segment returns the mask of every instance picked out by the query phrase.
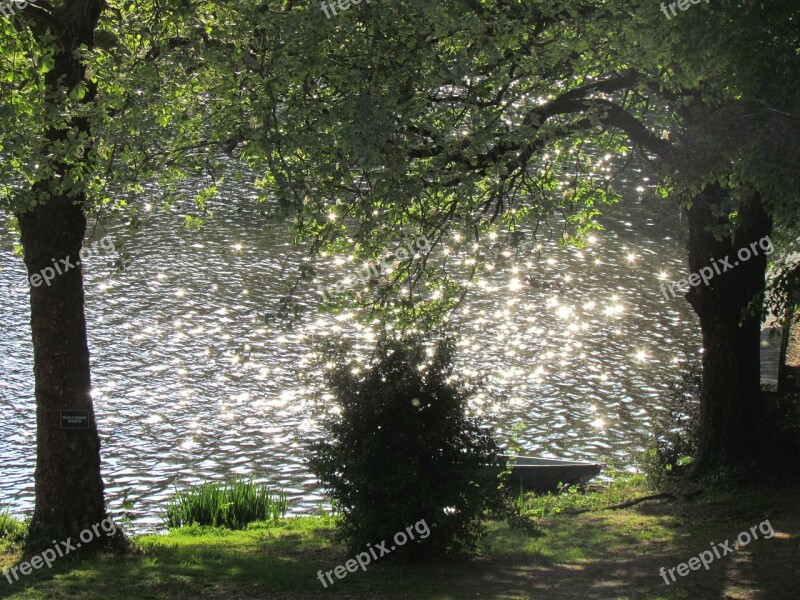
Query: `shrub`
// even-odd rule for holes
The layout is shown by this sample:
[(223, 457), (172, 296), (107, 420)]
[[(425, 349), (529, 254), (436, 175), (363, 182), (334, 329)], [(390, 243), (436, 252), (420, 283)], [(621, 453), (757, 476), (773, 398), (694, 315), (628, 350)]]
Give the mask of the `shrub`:
[(656, 426), (645, 451), (643, 468), (650, 481), (658, 487), (662, 486), (671, 478), (687, 474), (697, 450), (699, 438), (699, 417), (701, 374), (700, 367), (695, 366), (688, 371), (671, 391), (668, 398), (668, 410), (666, 418), (663, 423)]
[(424, 519), (430, 530), (430, 535), (400, 547), (391, 555), (415, 558), (432, 553), (457, 553), (474, 551), (482, 533), (482, 521), (488, 509), (500, 506), (496, 479), (480, 467), (494, 460), (498, 448), (490, 434), (465, 413), (469, 393), (464, 384), (452, 377), (454, 344), (449, 340), (438, 342), (432, 357), (427, 356), (424, 342), (418, 337), (402, 341), (380, 340), (370, 367), (358, 375), (343, 361), (326, 377), (341, 411), (325, 423), (325, 440), (312, 445), (310, 467), (330, 493), (341, 515), (338, 526), (339, 536), (354, 551), (385, 540), (390, 547), (393, 535)]
[(285, 516), (287, 508), (287, 498), (283, 492), (273, 492), (266, 486), (239, 478), (235, 478), (227, 482), (212, 482), (178, 491), (168, 504), (163, 519), (169, 530), (194, 524), (203, 526), (222, 527), (235, 530), (245, 528), (250, 522), (265, 521), (276, 521)]

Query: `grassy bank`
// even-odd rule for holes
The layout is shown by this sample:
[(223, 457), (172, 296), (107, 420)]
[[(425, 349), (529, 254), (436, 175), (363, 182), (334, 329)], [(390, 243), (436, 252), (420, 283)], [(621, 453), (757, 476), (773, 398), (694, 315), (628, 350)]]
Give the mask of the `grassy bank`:
[[(5, 578), (0, 579), (0, 598), (119, 598), (124, 599), (177, 598), (231, 599), (270, 598), (423, 598), (440, 599), (477, 598), (770, 598), (796, 598), (794, 579), (800, 565), (800, 509), (796, 500), (800, 487), (742, 490), (701, 494), (690, 499), (656, 500), (620, 510), (602, 510), (602, 506), (651, 493), (632, 481), (599, 495), (528, 501), (526, 509), (537, 514), (544, 536), (534, 537), (500, 523), (490, 523), (482, 556), (470, 561), (451, 561), (409, 566), (379, 560), (324, 589), (317, 577), (317, 570), (327, 571), (353, 557), (334, 541), (332, 522), (321, 518), (286, 519), (277, 524), (253, 524), (241, 531), (193, 527), (160, 536), (142, 536), (133, 541), (135, 552), (122, 556), (106, 555), (84, 560), (61, 559), (51, 570), (37, 571), (10, 586)], [(667, 587), (658, 569), (674, 567), (727, 538), (732, 546), (737, 535), (768, 518), (775, 533), (771, 539), (761, 539), (716, 560), (705, 570), (692, 571)], [(18, 547), (8, 543), (0, 549), (0, 569), (12, 566), (22, 558)], [(591, 512), (575, 515), (565, 511), (590, 508)]]

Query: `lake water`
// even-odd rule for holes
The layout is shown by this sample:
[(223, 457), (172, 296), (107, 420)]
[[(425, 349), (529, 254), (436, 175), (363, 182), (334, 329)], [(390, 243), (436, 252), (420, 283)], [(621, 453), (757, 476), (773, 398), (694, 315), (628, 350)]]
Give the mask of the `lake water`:
[[(318, 418), (331, 406), (312, 352), (312, 342), (321, 337), (346, 336), (366, 348), (375, 333), (346, 314), (320, 314), (312, 285), (297, 292), (303, 320), (290, 330), (266, 322), (306, 254), (283, 226), (268, 227), (248, 194), (232, 184), (212, 204), (215, 215), (199, 233), (184, 229), (185, 210), (144, 206), (142, 228), (132, 233), (121, 222), (97, 231), (95, 237), (107, 236), (128, 253), (127, 267), (121, 272), (113, 266), (118, 254), (100, 249), (85, 270), (87, 313), (95, 407), (102, 441), (103, 473), (111, 512), (118, 515), (127, 490), (137, 531), (160, 528), (159, 508), (177, 485), (242, 473), (286, 489), (293, 514), (314, 511), (322, 496), (304, 462), (306, 442), (319, 435)], [(658, 287), (662, 277), (674, 281), (685, 270), (684, 243), (677, 209), (656, 198), (642, 176), (628, 184), (627, 199), (598, 219), (605, 227), (584, 250), (563, 249), (547, 241), (532, 255), (514, 260), (513, 270), (497, 269), (475, 286), (454, 319), (460, 338), (460, 373), (486, 376), (487, 391), (476, 398), (471, 408), (492, 424), (500, 440), (508, 442), (513, 422), (523, 422), (520, 440), (525, 453), (579, 459), (609, 458), (631, 466), (654, 422), (664, 414), (664, 401), (670, 385), (700, 352), (697, 321), (684, 299), (665, 300)], [(33, 502), (35, 454), (35, 410), (27, 283), (21, 257), (13, 253), (15, 240), (4, 225), (0, 234), (0, 365), (3, 375), (0, 385), (0, 503), (19, 515), (31, 513)], [(324, 261), (321, 271), (328, 282), (351, 274), (351, 267)]]

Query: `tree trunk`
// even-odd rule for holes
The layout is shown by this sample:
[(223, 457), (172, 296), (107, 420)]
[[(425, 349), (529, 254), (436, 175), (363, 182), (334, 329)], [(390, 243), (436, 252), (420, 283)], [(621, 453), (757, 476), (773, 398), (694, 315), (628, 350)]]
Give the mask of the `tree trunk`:
[[(35, 507), (28, 540), (31, 545), (48, 545), (71, 538), (77, 547), (109, 542), (108, 536), (102, 531), (90, 540), (79, 541), (79, 534), (106, 519), (103, 485), (100, 468), (100, 444), (92, 405), (89, 356), (84, 309), (83, 280), (79, 254), (86, 229), (85, 205), (86, 196), (81, 182), (72, 182), (75, 172), (92, 173), (90, 122), (86, 117), (71, 119), (68, 130), (56, 125), (47, 129), (48, 150), (53, 157), (51, 178), (36, 183), (32, 190), (39, 203), (33, 208), (18, 213), (25, 262), (31, 284), (31, 319), (37, 412), (37, 459), (35, 475)], [(95, 88), (85, 79), (86, 71), (77, 51), (82, 44), (90, 48), (102, 5), (101, 0), (71, 0), (54, 9), (57, 24), (60, 48), (54, 57), (54, 67), (45, 77), (47, 101), (57, 115), (66, 95), (80, 83), (87, 90), (82, 103), (94, 102)], [(88, 419), (85, 428), (62, 428), (61, 412), (65, 410), (87, 411)], [(83, 154), (76, 154), (74, 141), (83, 138)], [(78, 191), (66, 191), (71, 184)]]
[[(752, 195), (739, 205), (739, 223), (731, 234), (718, 241), (709, 228), (722, 225), (729, 226), (726, 216), (719, 216), (715, 212), (728, 201), (727, 193), (717, 185), (711, 185), (695, 198), (689, 211), (689, 264), (692, 274), (712, 265), (715, 258), (719, 274), (715, 272), (708, 285), (700, 284), (691, 288), (687, 297), (700, 319), (703, 345), (699, 448), (695, 463), (695, 472), (702, 474), (731, 467), (744, 467), (758, 460), (762, 456), (760, 438), (764, 412), (760, 383), (760, 315), (745, 314), (746, 307), (764, 289), (767, 258), (760, 246), (749, 246), (771, 233), (771, 220), (764, 210), (759, 197)], [(736, 253), (746, 247), (752, 255), (746, 261)], [(719, 262), (727, 256), (731, 268)]]
[[(37, 460), (35, 476), (36, 503), (31, 525), (31, 540), (66, 540), (69, 536), (76, 540), (80, 531), (102, 521), (106, 517), (100, 466), (100, 445), (92, 406), (88, 348), (84, 312), (84, 291), (80, 266), (65, 271), (61, 259), (68, 257), (69, 265), (78, 263), (87, 222), (81, 208), (68, 198), (56, 198), (34, 210), (18, 215), (23, 242), (25, 261), (29, 276), (39, 275), (46, 268), (55, 273), (54, 259), (64, 273), (55, 275), (49, 285), (37, 278), (39, 285), (31, 287), (31, 324), (34, 353), (37, 411)], [(88, 410), (88, 429), (61, 429), (61, 410)]]

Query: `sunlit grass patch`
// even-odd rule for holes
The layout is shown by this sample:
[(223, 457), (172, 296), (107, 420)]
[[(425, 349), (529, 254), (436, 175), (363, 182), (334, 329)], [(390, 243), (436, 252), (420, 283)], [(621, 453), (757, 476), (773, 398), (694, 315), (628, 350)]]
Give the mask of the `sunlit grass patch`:
[(0, 511), (0, 543), (6, 542), (15, 543), (21, 542), (26, 534), (27, 528), (26, 524), (12, 516), (7, 508)]
[[(520, 514), (535, 518), (543, 518), (555, 516), (559, 514), (587, 510), (596, 510), (622, 503), (632, 499), (649, 493), (646, 477), (640, 474), (626, 474), (615, 477), (611, 482), (601, 489), (594, 491), (583, 491), (577, 486), (564, 486), (560, 492), (543, 494), (519, 494), (517, 501), (517, 507)], [(612, 476), (617, 474), (612, 469)]]

